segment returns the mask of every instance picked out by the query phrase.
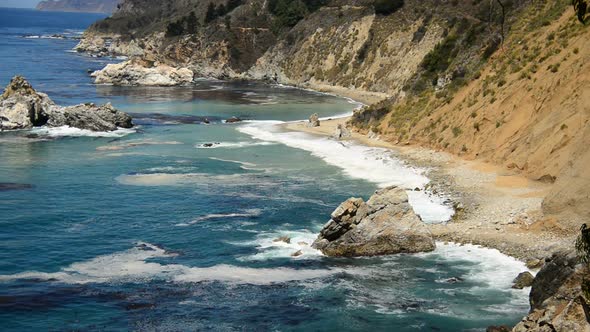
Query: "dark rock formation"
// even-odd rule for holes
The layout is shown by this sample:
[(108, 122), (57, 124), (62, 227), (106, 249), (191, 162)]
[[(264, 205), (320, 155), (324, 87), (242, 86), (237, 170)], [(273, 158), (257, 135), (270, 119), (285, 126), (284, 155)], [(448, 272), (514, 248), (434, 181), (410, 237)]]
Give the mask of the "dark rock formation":
[(325, 225), (320, 234), (312, 246), (329, 256), (341, 256), (348, 257), (385, 255), (389, 254), (427, 252), (435, 249), (435, 243), (430, 232), (414, 212), (409, 204), (406, 192), (402, 189), (395, 187), (390, 187), (376, 192), (366, 203), (361, 198), (351, 198), (340, 205), (331, 215), (332, 219)]
[(530, 297), (531, 311), (513, 330), (514, 332), (537, 331), (554, 331), (558, 332), (583, 331), (590, 331), (590, 308), (587, 300), (584, 296), (581, 287), (583, 280), (590, 274), (588, 268), (577, 263), (577, 258), (573, 252), (563, 252), (554, 254), (536, 276), (533, 282)]
[(95, 131), (113, 131), (119, 128), (129, 128), (133, 126), (131, 117), (127, 114), (117, 110), (109, 103), (100, 106), (91, 103), (65, 107), (58, 106), (45, 94), (37, 92), (22, 76), (15, 76), (11, 81), (0, 98), (0, 130), (29, 129), (33, 127), (44, 126), (55, 127), (66, 126)]
[(228, 119), (224, 122), (229, 124), (242, 122), (242, 120), (240, 118), (236, 117), (232, 117)]
[(513, 280), (513, 284), (512, 288), (517, 289), (521, 289), (532, 286), (533, 281), (534, 277), (530, 272), (526, 271), (521, 273)]

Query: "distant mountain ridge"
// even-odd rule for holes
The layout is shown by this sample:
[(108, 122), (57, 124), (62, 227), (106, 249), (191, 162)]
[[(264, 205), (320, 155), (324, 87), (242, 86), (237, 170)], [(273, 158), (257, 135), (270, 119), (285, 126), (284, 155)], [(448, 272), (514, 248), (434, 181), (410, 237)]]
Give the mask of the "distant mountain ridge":
[(82, 12), (101, 13), (111, 14), (117, 9), (117, 5), (123, 0), (45, 0), (40, 2), (36, 7), (37, 10), (48, 11)]

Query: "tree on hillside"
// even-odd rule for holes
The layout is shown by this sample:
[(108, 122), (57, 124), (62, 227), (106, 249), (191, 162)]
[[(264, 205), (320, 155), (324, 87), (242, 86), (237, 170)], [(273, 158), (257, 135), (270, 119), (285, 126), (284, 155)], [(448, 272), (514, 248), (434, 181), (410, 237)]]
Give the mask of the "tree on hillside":
[(188, 16), (186, 20), (186, 27), (187, 33), (192, 34), (196, 33), (198, 25), (198, 20), (194, 11), (192, 11)]
[(212, 2), (210, 2), (207, 8), (207, 9), (205, 17), (205, 23), (208, 23), (214, 20), (215, 20), (217, 12), (215, 6)]
[(388, 15), (393, 13), (403, 7), (404, 3), (404, 0), (375, 0), (374, 3), (375, 12), (378, 14), (384, 15)]
[(572, 3), (576, 12), (578, 19), (581, 23), (585, 24), (586, 16), (588, 9), (588, 5), (587, 0), (573, 0)]

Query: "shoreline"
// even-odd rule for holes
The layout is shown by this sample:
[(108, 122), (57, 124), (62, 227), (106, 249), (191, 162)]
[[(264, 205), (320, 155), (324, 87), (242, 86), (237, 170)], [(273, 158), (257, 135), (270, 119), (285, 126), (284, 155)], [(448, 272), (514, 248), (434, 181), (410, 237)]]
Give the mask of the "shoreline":
[[(343, 139), (361, 145), (388, 149), (398, 158), (410, 165), (424, 168), (428, 170), (425, 175), (430, 179), (429, 189), (434, 192), (444, 193), (450, 197), (456, 208), (456, 214), (449, 222), (442, 224), (427, 224), (436, 241), (457, 243), (465, 245), (472, 244), (498, 250), (502, 253), (527, 263), (532, 267), (537, 267), (544, 259), (560, 249), (572, 248), (575, 237), (557, 226), (554, 219), (543, 217), (540, 204), (551, 185), (528, 179), (513, 171), (503, 169), (499, 166), (478, 161), (469, 161), (445, 152), (435, 151), (416, 146), (401, 146), (353, 132), (351, 138)], [(301, 132), (318, 137), (331, 137), (338, 126), (347, 122), (349, 117), (321, 121), (320, 127), (309, 128), (306, 120), (281, 124), (281, 129), (290, 132)]]
[[(396, 157), (411, 165), (420, 166), (429, 170), (426, 175), (430, 180), (430, 189), (436, 192), (448, 193), (458, 210), (452, 220), (445, 224), (429, 224), (429, 228), (437, 241), (479, 245), (498, 250), (503, 253), (526, 262), (541, 261), (559, 249), (572, 248), (575, 236), (570, 234), (559, 228), (556, 222), (550, 218), (544, 218), (541, 212), (541, 205), (543, 197), (549, 189), (550, 185), (530, 180), (513, 171), (504, 170), (499, 166), (478, 161), (469, 161), (446, 152), (433, 151), (423, 147), (406, 145), (402, 146), (354, 132), (349, 140), (364, 146), (384, 148), (392, 151)], [(369, 105), (387, 98), (387, 94), (357, 90), (353, 90), (342, 87), (310, 83), (298, 84), (291, 81), (279, 84), (291, 88), (307, 90), (349, 99), (361, 105)], [(306, 126), (306, 120), (288, 122), (280, 125), (283, 130), (302, 132), (312, 135), (328, 137), (333, 135), (337, 125), (346, 123), (350, 117), (334, 117), (322, 119), (320, 127), (310, 128)], [(265, 82), (254, 78), (236, 77), (232, 79)]]

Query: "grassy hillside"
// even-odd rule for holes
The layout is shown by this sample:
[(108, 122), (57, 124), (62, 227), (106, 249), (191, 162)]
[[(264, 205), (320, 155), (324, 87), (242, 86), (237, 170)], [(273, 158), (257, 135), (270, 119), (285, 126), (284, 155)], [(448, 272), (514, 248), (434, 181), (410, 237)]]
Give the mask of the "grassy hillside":
[[(523, 173), (537, 180), (556, 183), (553, 190), (546, 198), (544, 208), (547, 214), (571, 213), (567, 219), (575, 224), (590, 216), (589, 194), (590, 174), (588, 170), (590, 134), (590, 85), (588, 73), (590, 69), (589, 48), (586, 42), (590, 36), (588, 28), (577, 20), (570, 1), (534, 1), (520, 14), (506, 35), (506, 40), (488, 57), (484, 48), (478, 70), (464, 78), (452, 79), (445, 85), (434, 85), (419, 88), (409, 87), (407, 97), (402, 100), (388, 100), (358, 113), (351, 121), (361, 131), (372, 131), (391, 141), (424, 145), (472, 158), (484, 159)], [(461, 61), (460, 56), (446, 51), (445, 40), (424, 59), (414, 81), (418, 82), (429, 75), (431, 65), (430, 58), (442, 58), (452, 66)]]

